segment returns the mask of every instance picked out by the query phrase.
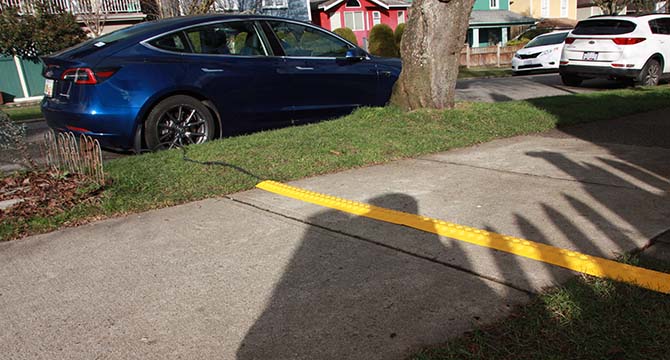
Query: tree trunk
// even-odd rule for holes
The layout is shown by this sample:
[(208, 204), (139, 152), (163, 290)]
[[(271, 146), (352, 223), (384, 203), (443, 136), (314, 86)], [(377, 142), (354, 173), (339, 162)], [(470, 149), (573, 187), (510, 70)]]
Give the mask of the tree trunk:
[(395, 85), (391, 99), (391, 103), (407, 110), (422, 108), (435, 108), (439, 109), (453, 107), (456, 83), (461, 52), (465, 43), (471, 10), (475, 0), (415, 0), (413, 4), (407, 25), (401, 41), (401, 55), (403, 66), (401, 74)]

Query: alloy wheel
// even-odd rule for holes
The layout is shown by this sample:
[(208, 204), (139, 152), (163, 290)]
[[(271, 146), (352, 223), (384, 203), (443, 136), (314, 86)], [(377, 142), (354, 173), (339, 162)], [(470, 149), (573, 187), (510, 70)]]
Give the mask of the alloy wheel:
[(207, 122), (203, 116), (198, 110), (188, 105), (177, 105), (170, 108), (164, 112), (156, 123), (158, 138), (161, 147), (168, 148), (172, 148), (195, 144), (200, 144), (208, 140), (210, 129)]

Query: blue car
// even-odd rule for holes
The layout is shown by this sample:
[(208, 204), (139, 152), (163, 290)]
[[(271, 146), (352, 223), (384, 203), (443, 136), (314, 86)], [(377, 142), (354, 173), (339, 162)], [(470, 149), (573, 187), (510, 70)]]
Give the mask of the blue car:
[(158, 149), (201, 143), (219, 137), (309, 121), (321, 120), (345, 114), (360, 106), (383, 106), (388, 100), (401, 70), (400, 60), (372, 56), (348, 41), (317, 26), (293, 20), (264, 16), (205, 15), (193, 17), (183, 17), (143, 23), (108, 34), (44, 58), (45, 96), (40, 106), (48, 124), (53, 129), (89, 135), (99, 140), (104, 148), (125, 150)]

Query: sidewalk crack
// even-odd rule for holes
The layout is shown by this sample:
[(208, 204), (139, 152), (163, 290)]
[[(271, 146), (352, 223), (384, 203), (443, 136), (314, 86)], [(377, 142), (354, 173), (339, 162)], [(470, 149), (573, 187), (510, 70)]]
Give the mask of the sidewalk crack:
[(537, 178), (569, 182), (591, 185), (604, 186), (613, 188), (633, 190), (640, 190), (644, 191), (644, 189), (636, 186), (632, 186), (609, 184), (592, 181), (575, 179), (569, 179), (546, 175), (540, 175), (529, 173), (514, 171), (491, 168), (480, 166), (449, 161), (421, 158), (417, 158), (414, 160), (450, 165), (465, 167), (483, 170), (487, 170), (500, 173), (533, 177)]

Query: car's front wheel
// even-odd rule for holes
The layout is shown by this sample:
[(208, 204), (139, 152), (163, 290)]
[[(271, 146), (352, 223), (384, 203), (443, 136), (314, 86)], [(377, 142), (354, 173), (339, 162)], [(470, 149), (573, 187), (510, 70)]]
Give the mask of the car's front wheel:
[(156, 150), (173, 148), (193, 144), (199, 144), (214, 139), (214, 120), (210, 111), (199, 101), (193, 97), (182, 95), (178, 95), (164, 99), (154, 107), (147, 118), (144, 126), (146, 143), (149, 150)]
[(643, 86), (654, 86), (658, 85), (662, 72), (661, 63), (655, 59), (649, 59), (641, 71), (638, 81), (639, 84)]
[(575, 75), (563, 74), (561, 76), (562, 83), (567, 86), (574, 86), (576, 87), (581, 85), (583, 81), (583, 79)]

